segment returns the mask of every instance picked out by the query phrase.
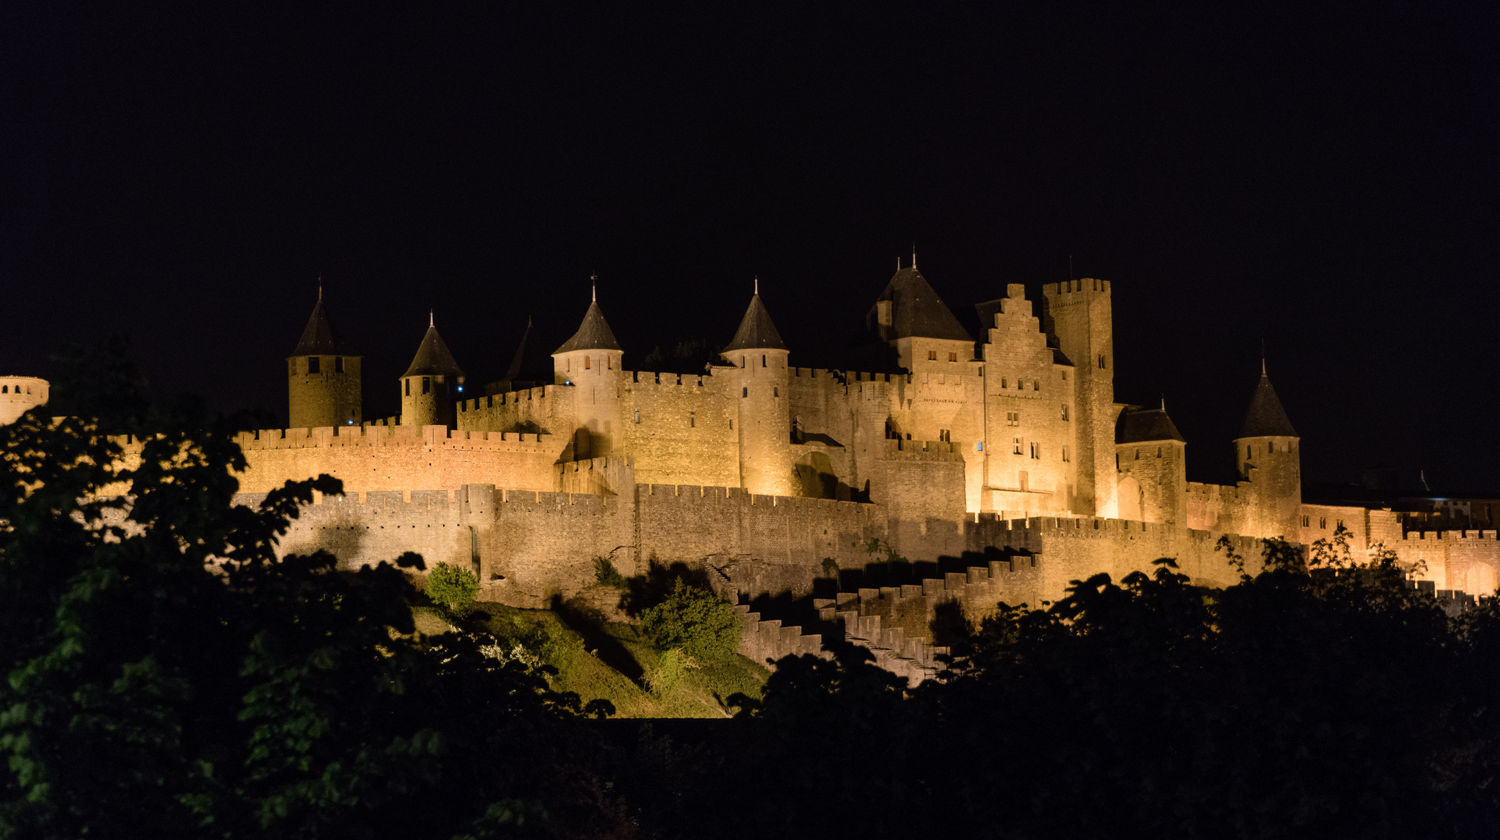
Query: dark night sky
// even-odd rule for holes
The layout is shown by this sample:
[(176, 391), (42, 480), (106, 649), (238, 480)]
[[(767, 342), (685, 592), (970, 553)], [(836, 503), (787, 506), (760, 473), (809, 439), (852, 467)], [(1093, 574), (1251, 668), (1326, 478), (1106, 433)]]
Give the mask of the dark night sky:
[(428, 307), (473, 382), (501, 374), (529, 313), (563, 339), (587, 305), (589, 271), (600, 273), (600, 300), (633, 364), (655, 344), (693, 335), (728, 341), (755, 276), (799, 366), (828, 362), (915, 239), (923, 272), (971, 328), (974, 302), (1003, 295), (1006, 282), (1038, 284), (1076, 274), (1114, 281), (1118, 400), (1153, 403), (1161, 394), (1190, 443), (1190, 475), (1216, 477), (1256, 377), (1264, 337), (1273, 379), (1303, 439), (1308, 477), (1338, 479), (1362, 466), (1424, 467), (1436, 490), (1500, 493), (1500, 421), (1494, 411), (1500, 227), (1500, 65), (1492, 4), (1291, 3), (1287, 4), (973, 4), (964, 6), (746, 3), (730, 14), (615, 4), (603, 11), (549, 4), (475, 4), (467, 15), (349, 4), (334, 11), (209, 3), (166, 14), (82, 12), (55, 4), (5, 4), (0, 21), (0, 373), (45, 373), (58, 345), (120, 331), (159, 389), (198, 391), (223, 410), (258, 406), (285, 418), (282, 358), (296, 342), (322, 272), (336, 325), (366, 356), (366, 416), (396, 411), (396, 380), (422, 336)]

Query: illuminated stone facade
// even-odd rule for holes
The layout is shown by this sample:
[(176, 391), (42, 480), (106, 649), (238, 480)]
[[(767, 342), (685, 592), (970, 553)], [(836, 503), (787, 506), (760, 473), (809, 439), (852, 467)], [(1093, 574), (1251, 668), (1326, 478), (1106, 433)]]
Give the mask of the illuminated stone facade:
[(1057, 598), (1068, 580), (1098, 570), (1121, 573), (1171, 555), (1207, 582), (1233, 582), (1227, 562), (1211, 549), (1218, 535), (1314, 542), (1343, 522), (1360, 552), (1380, 543), (1428, 564), (1427, 576), (1442, 588), (1493, 589), (1499, 552), (1493, 532), (1465, 532), (1457, 541), (1411, 533), (1388, 511), (1304, 505), (1301, 498), (1300, 441), (1263, 370), (1234, 446), (1241, 479), (1233, 487), (1186, 482), (1186, 444), (1165, 410), (1115, 403), (1111, 284), (1093, 277), (1044, 285), (1038, 306), (1018, 283), (978, 309), (984, 329), (976, 338), (961, 325), (913, 263), (894, 274), (868, 310), (866, 324), (900, 373), (795, 367), (758, 289), (718, 361), (696, 375), (631, 370), (597, 299), (590, 302), (576, 333), (552, 354), (552, 383), (465, 397), (462, 372), (431, 321), (410, 368), (400, 379), (402, 414), (384, 421), (361, 422), (359, 356), (335, 340), (320, 298), (289, 365), (290, 428), (241, 436), (250, 467), (241, 480), (244, 493), (263, 493), (283, 480), (329, 472), (343, 479), (349, 497), (320, 504), (293, 533), (304, 542), (334, 546), (348, 563), (410, 548), (477, 567), (497, 598), (530, 603), (551, 592), (576, 590), (591, 580), (592, 556), (609, 556), (629, 572), (651, 557), (708, 564), (740, 591), (804, 590), (828, 558), (846, 568), (866, 561), (875, 540), (916, 561), (1010, 547), (1044, 558), (1028, 598)]

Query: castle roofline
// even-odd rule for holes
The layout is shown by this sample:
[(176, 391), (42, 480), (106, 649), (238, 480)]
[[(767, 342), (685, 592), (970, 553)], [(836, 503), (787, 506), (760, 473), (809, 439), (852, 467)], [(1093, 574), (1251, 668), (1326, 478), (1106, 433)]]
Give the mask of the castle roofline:
[(463, 373), (447, 346), (436, 329), (435, 325), (430, 318), (429, 326), (409, 367), (402, 377), (426, 375), (451, 375), (462, 376)]
[(1187, 442), (1163, 408), (1150, 409), (1128, 406), (1121, 414), (1116, 427), (1116, 444), (1123, 444), (1162, 441), (1172, 441)]
[(564, 344), (554, 351), (554, 355), (573, 351), (597, 349), (618, 351), (622, 349), (602, 313), (596, 300), (592, 300), (577, 331)]
[(733, 338), (729, 345), (724, 349), (725, 353), (745, 349), (772, 349), (783, 350), (787, 349), (759, 294), (755, 292)]
[(352, 349), (337, 339), (329, 317), (324, 306), (321, 284), (315, 305), (291, 356), (328, 355), (356, 355)]
[(1263, 370), (1252, 397), (1237, 439), (1241, 438), (1271, 436), (1298, 437), (1267, 375)]
[(897, 270), (877, 299), (877, 303), (888, 301), (892, 304), (891, 322), (889, 326), (881, 325), (881, 338), (887, 340), (918, 337), (970, 341), (974, 340), (915, 266)]

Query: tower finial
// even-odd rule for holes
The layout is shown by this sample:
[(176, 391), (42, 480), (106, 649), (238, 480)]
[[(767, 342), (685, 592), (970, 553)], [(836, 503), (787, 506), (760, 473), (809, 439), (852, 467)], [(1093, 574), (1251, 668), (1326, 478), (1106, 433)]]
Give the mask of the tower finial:
[(321, 303), (323, 296), (323, 276), (320, 271), (318, 276), (317, 285), (318, 286), (317, 293), (317, 301)]
[(429, 311), (429, 328), (435, 327), (435, 323), (434, 310), (430, 308)]
[(917, 258), (915, 241), (913, 241), (912, 248), (912, 270), (915, 271), (917, 270)]
[(597, 273), (591, 272), (590, 276), (591, 288), (591, 302), (597, 302)]
[(1166, 411), (1165, 407), (1165, 403), (1164, 394), (1162, 394), (1160, 401), (1160, 409), (1164, 412)]
[(1261, 339), (1261, 377), (1267, 377), (1266, 354), (1264, 336)]
[(755, 275), (753, 282), (753, 294), (758, 297), (758, 275)]

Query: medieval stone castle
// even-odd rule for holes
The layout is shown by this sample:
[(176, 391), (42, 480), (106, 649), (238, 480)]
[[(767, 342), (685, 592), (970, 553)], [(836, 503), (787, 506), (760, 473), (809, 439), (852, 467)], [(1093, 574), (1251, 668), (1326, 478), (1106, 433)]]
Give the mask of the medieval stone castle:
[[(287, 364), (289, 427), (240, 435), (249, 467), (240, 480), (247, 499), (292, 479), (328, 473), (342, 479), (346, 493), (309, 508), (283, 543), (288, 551), (325, 547), (350, 566), (389, 559), (406, 550), (475, 569), (489, 598), (526, 606), (579, 592), (593, 582), (593, 557), (606, 557), (628, 575), (652, 560), (700, 565), (723, 587), (741, 595), (806, 590), (832, 567), (854, 570), (872, 562), (874, 546), (918, 562), (969, 557), (966, 571), (892, 591), (863, 591), (837, 604), (843, 617), (873, 612), (894, 621), (904, 601), (925, 604), (898, 634), (920, 638), (934, 602), (946, 598), (983, 611), (999, 600), (1035, 603), (1061, 596), (1070, 581), (1105, 571), (1118, 578), (1165, 556), (1205, 583), (1231, 584), (1238, 576), (1217, 544), (1223, 536), (1254, 564), (1260, 538), (1281, 537), (1307, 545), (1346, 528), (1356, 556), (1382, 545), (1423, 568), (1428, 587), (1478, 594), (1495, 592), (1500, 550), (1495, 531), (1422, 532), (1391, 510), (1305, 504), (1301, 497), (1300, 440), (1264, 369), (1251, 390), (1235, 449), (1239, 480), (1231, 486), (1187, 482), (1185, 441), (1164, 409), (1115, 402), (1111, 284), (1093, 277), (1044, 285), (1039, 303), (1014, 283), (1003, 298), (979, 305), (983, 334), (971, 336), (916, 267), (915, 258), (892, 275), (865, 315), (869, 332), (893, 354), (898, 373), (796, 367), (757, 288), (720, 357), (699, 375), (625, 370), (622, 350), (597, 299), (589, 303), (574, 335), (552, 353), (552, 382), (522, 389), (511, 379), (466, 396), (461, 369), (431, 321), (399, 383), (401, 415), (372, 422), (363, 417), (361, 355), (338, 340), (320, 295)], [(797, 649), (795, 628), (780, 628), (790, 637), (766, 651)]]

